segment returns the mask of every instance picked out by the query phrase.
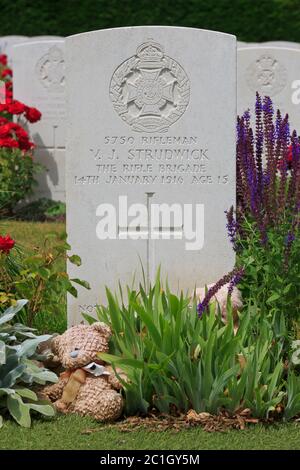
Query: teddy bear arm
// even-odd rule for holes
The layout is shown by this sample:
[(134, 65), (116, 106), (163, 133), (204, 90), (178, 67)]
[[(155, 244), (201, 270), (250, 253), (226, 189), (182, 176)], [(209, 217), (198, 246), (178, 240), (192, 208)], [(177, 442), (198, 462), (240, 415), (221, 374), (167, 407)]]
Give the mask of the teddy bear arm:
[[(121, 390), (123, 387), (115, 372), (111, 366), (110, 366), (106, 368), (110, 375), (108, 377), (108, 383), (116, 390)], [(116, 370), (117, 374), (121, 377), (122, 380), (126, 380), (126, 377), (123, 371), (117, 368)]]
[(49, 399), (53, 402), (61, 398), (62, 394), (63, 394), (63, 390), (69, 379), (65, 378), (59, 378), (59, 380), (57, 383), (47, 386), (43, 389), (42, 394), (45, 397)]

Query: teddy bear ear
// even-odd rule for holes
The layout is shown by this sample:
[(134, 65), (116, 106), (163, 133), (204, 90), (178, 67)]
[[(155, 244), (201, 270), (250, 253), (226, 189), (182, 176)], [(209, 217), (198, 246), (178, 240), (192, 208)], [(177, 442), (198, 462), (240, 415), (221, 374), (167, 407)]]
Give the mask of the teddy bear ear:
[(90, 326), (101, 334), (108, 339), (111, 337), (111, 330), (109, 326), (102, 322), (96, 322), (94, 323)]

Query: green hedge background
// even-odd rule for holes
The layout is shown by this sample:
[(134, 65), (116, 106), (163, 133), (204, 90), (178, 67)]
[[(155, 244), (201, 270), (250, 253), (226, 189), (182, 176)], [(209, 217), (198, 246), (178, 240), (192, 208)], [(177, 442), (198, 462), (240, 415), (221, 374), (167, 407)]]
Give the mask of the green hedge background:
[(235, 34), (240, 40), (249, 41), (279, 40), (300, 41), (300, 0), (129, 0), (0, 0), (0, 36), (18, 34), (31, 36), (48, 34), (66, 36), (77, 33), (97, 29), (133, 25), (166, 25), (194, 27), (216, 30)]

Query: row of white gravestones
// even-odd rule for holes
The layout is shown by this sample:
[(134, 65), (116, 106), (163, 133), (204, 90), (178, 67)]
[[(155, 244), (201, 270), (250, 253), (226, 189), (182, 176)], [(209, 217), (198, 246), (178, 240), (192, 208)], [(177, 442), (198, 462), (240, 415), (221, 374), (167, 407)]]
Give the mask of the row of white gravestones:
[[(46, 45), (47, 35), (30, 39), (28, 38), (26, 43), (17, 46), (11, 50), (11, 56), (15, 55), (14, 66), (15, 98), (25, 102), (42, 110), (43, 117), (41, 122), (30, 127), (38, 143), (36, 158), (43, 163), (47, 170), (38, 177), (39, 183), (38, 189), (35, 194), (35, 198), (43, 196), (59, 200), (65, 200), (64, 152), (64, 124), (63, 119), (64, 113), (63, 96), (64, 82), (62, 75), (63, 67), (62, 63), (63, 49), (59, 53), (59, 58), (55, 60), (55, 51), (49, 52), (54, 43)], [(290, 47), (279, 46), (280, 42), (256, 44), (238, 43), (238, 114), (242, 113), (248, 108), (254, 112), (255, 91), (259, 91), (263, 95), (270, 95), (274, 101), (275, 106), (290, 114), (291, 127), (299, 129), (299, 103), (300, 99), (299, 86), (299, 52), (297, 43), (287, 43)], [(42, 82), (38, 79), (38, 85), (35, 91), (31, 77), (37, 77), (36, 65), (43, 57), (53, 57), (43, 69), (42, 73), (51, 71), (52, 77)], [(22, 36), (9, 37), (11, 45), (15, 41), (24, 40)], [(60, 87), (56, 86), (56, 80), (60, 80)], [(53, 80), (53, 86), (49, 86), (50, 80)], [(41, 82), (48, 85), (41, 87)], [(54, 77), (55, 73), (58, 73), (58, 77)], [(58, 43), (63, 40), (58, 38)]]
[(37, 108), (42, 114), (42, 120), (33, 124), (27, 123), (26, 126), (36, 146), (34, 154), (35, 160), (42, 164), (46, 171), (40, 172), (37, 176), (38, 186), (35, 192), (34, 198), (45, 197), (61, 201), (65, 201), (65, 72), (64, 49), (64, 39), (50, 40), (45, 40), (28, 41), (13, 47), (12, 54), (12, 63), (14, 76), (13, 83), (14, 98), (29, 106)]
[[(104, 285), (116, 290), (118, 281), (130, 283), (135, 275), (136, 283), (141, 280), (140, 262), (144, 268), (147, 282), (153, 281), (157, 267), (161, 264), (163, 276), (167, 276), (172, 289), (188, 289), (213, 282), (232, 267), (234, 258), (226, 236), (224, 212), (234, 202), (235, 188), (234, 161), (234, 136), (236, 85), (238, 90), (238, 114), (249, 108), (254, 111), (255, 91), (271, 96), (276, 106), (289, 112), (292, 126), (299, 130), (298, 91), (300, 76), (298, 48), (269, 45), (238, 46), (238, 86), (235, 80), (235, 38), (225, 34), (186, 28), (154, 27), (138, 27), (85, 33), (68, 38), (66, 42), (66, 69), (68, 85), (67, 150), (67, 228), (72, 249), (83, 258), (82, 268), (69, 267), (70, 276), (88, 280), (92, 287), (91, 292), (80, 288), (78, 299), (69, 298), (69, 323), (80, 321), (83, 310), (93, 313), (96, 303), (105, 301)], [(47, 180), (40, 181), (40, 194), (63, 200), (64, 188), (64, 75), (63, 42), (40, 40), (15, 46), (13, 56), (15, 98), (42, 110), (43, 120), (30, 128), (38, 144), (37, 158), (48, 167)]]
[(300, 133), (300, 45), (293, 47), (276, 46), (269, 44), (261, 44), (247, 47), (242, 45), (238, 47), (237, 56), (237, 80), (238, 84), (237, 91), (237, 111), (240, 116), (248, 107), (254, 116), (255, 105), (255, 95), (257, 91), (262, 96), (270, 96), (273, 102), (274, 109), (280, 109), (283, 114), (288, 113), (290, 123), (291, 131), (295, 129)]
[(72, 250), (82, 257), (82, 267), (69, 266), (70, 277), (79, 277), (90, 282), (91, 292), (80, 287), (77, 299), (69, 298), (69, 324), (82, 321), (81, 312), (94, 313), (96, 304), (105, 302), (104, 286), (117, 290), (118, 282), (131, 285), (135, 275), (135, 286), (142, 280), (141, 263), (144, 269), (147, 284), (153, 281), (157, 268), (161, 265), (163, 278), (167, 278), (172, 290), (193, 291), (194, 287), (214, 282), (234, 266), (234, 256), (227, 237), (224, 211), (235, 203), (235, 129), (236, 107), (236, 40), (232, 35), (196, 29), (171, 27), (132, 27), (98, 31), (77, 35), (66, 39), (66, 62), (68, 86), (67, 149), (66, 185), (67, 191), (67, 230)]

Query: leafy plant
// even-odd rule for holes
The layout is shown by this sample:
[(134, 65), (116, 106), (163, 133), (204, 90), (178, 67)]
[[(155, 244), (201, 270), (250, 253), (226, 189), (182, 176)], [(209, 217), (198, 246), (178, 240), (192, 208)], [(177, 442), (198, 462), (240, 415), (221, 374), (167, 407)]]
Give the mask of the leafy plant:
[(284, 413), (284, 420), (288, 420), (292, 418), (300, 413), (300, 377), (298, 376), (291, 370), (289, 373), (286, 384), (287, 396), (287, 402), (285, 406)]
[[(198, 318), (196, 302), (182, 295), (178, 297), (172, 294), (169, 289), (163, 290), (158, 274), (155, 284), (147, 294), (141, 285), (138, 293), (127, 288), (128, 301), (125, 306), (123, 292), (120, 287), (120, 300), (107, 289), (108, 306), (99, 306), (97, 310), (98, 318), (111, 326), (113, 333), (111, 348), (111, 354), (99, 354), (102, 359), (124, 370), (129, 380), (123, 382), (126, 399), (126, 414), (145, 413), (154, 406), (161, 412), (170, 412), (173, 408), (183, 412), (191, 408), (198, 412), (205, 411), (216, 414), (222, 406), (233, 412), (249, 406), (255, 416), (265, 417), (283, 401), (282, 380), (283, 369), (282, 354), (286, 331), (284, 318), (276, 319), (272, 323), (258, 315), (257, 307), (251, 303), (241, 318), (238, 330), (235, 332), (230, 303), (228, 299), (228, 322), (224, 325), (217, 305), (210, 304), (208, 312)], [(91, 323), (96, 320), (85, 313), (84, 318)]]
[(228, 384), (226, 407), (231, 411), (235, 411), (241, 407), (250, 408), (253, 416), (260, 417), (268, 417), (270, 413), (276, 411), (276, 407), (284, 401), (285, 395), (283, 388), (284, 362), (283, 364), (284, 352), (287, 331), (283, 314), (279, 319), (272, 322), (259, 315), (256, 307), (252, 307), (252, 315), (249, 315), (250, 312), (244, 314), (241, 320), (237, 335), (240, 340), (240, 346), (239, 359), (241, 367), (238, 375), (231, 378)]
[(16, 305), (9, 308), (4, 313), (0, 314), (0, 421), (0, 428), (3, 423), (3, 414), (7, 412), (22, 426), (26, 427), (30, 427), (31, 423), (31, 412), (34, 411), (46, 416), (54, 416), (54, 409), (49, 403), (38, 399), (37, 395), (31, 388), (33, 384), (44, 385), (47, 381), (56, 382), (57, 378), (55, 374), (42, 367), (38, 367), (33, 361), (37, 346), (42, 342), (47, 340), (52, 336), (46, 335), (40, 336), (36, 336), (33, 330), (23, 325), (10, 323), (21, 309), (26, 305), (27, 300), (18, 300)]
[(29, 301), (24, 311), (21, 315), (23, 321), (31, 327), (36, 316), (44, 311), (48, 314), (55, 314), (60, 308), (62, 302), (65, 302), (65, 297), (67, 292), (76, 297), (77, 291), (74, 284), (89, 288), (88, 283), (77, 278), (70, 279), (66, 271), (58, 268), (57, 260), (61, 260), (68, 261), (78, 266), (82, 263), (79, 256), (75, 255), (67, 255), (67, 251), (71, 248), (66, 239), (66, 234), (49, 233), (45, 236), (43, 245), (36, 248), (34, 253), (29, 255), (24, 254), (20, 247), (16, 247), (9, 253), (4, 253), (0, 254), (0, 291), (7, 294), (13, 295), (18, 298), (27, 298)]
[(230, 239), (237, 254), (237, 266), (245, 269), (240, 285), (244, 298), (254, 297), (264, 315), (284, 314), (291, 330), (294, 321), (300, 318), (300, 280), (299, 259), (300, 242), (299, 233), (300, 211), (300, 140), (295, 130), (290, 134), (288, 116), (283, 117), (278, 109), (275, 117), (271, 99), (267, 97), (262, 98), (257, 94), (255, 109), (255, 129), (251, 125), (250, 111), (246, 111), (237, 121), (237, 213), (235, 219), (232, 207), (227, 214), (227, 225)]
[(34, 162), (30, 154), (25, 154), (19, 149), (13, 149), (0, 147), (0, 216), (7, 216), (13, 214), (15, 208), (18, 202), (24, 199), (31, 194), (36, 183), (35, 178), (36, 173), (40, 171), (42, 167), (38, 164)]
[(7, 56), (4, 54), (0, 54), (0, 73), (1, 81), (5, 88), (5, 95), (0, 102), (0, 207), (0, 216), (12, 216), (16, 207), (17, 203), (24, 200), (26, 196), (30, 195), (36, 182), (34, 178), (35, 174), (43, 168), (42, 166), (33, 161), (33, 154), (32, 150), (35, 146), (23, 125), (27, 122), (33, 123), (40, 120), (41, 114), (36, 108), (30, 107), (19, 101), (13, 98), (13, 92), (12, 71), (7, 64)]
[(66, 210), (65, 203), (59, 201), (55, 201), (46, 198), (42, 198), (35, 201), (33, 201), (19, 208), (15, 211), (15, 215), (17, 219), (25, 221), (38, 221), (43, 222), (49, 220), (64, 220)]
[(60, 201), (52, 201), (52, 203), (46, 211), (45, 214), (47, 218), (47, 219), (51, 220), (64, 219), (64, 218), (66, 214), (66, 204)]

